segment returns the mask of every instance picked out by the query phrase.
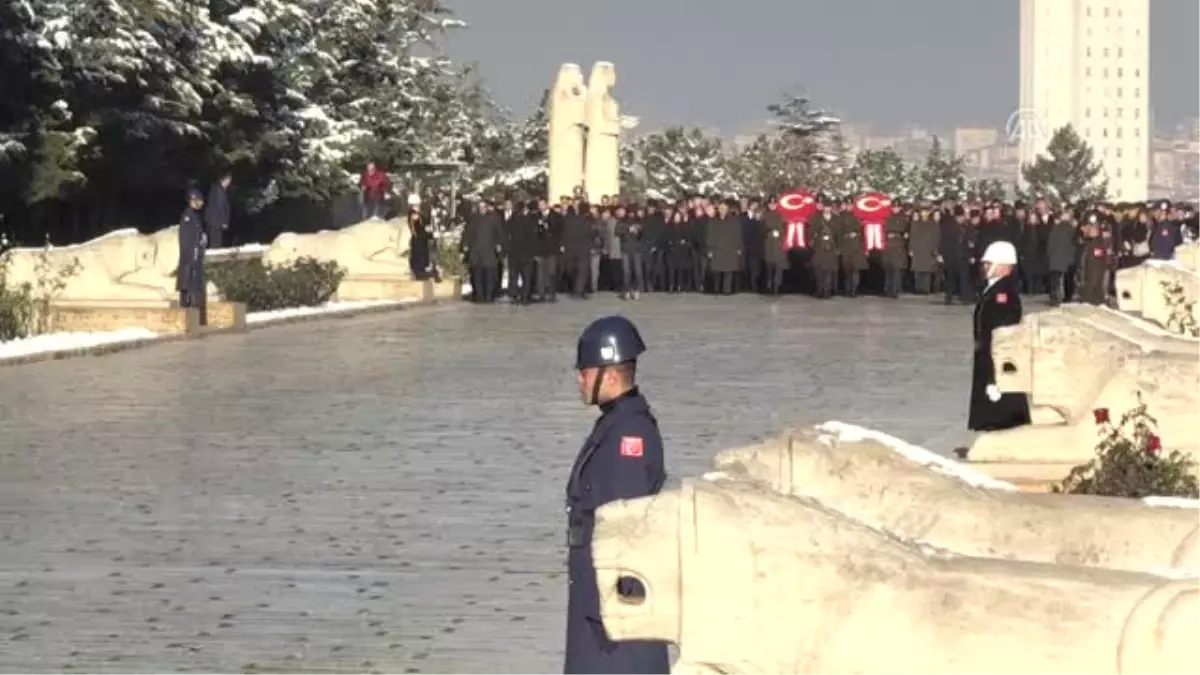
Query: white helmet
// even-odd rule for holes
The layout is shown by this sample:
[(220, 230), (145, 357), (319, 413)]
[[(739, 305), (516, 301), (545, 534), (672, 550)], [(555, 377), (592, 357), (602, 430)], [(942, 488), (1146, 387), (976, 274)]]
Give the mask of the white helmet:
[(1010, 265), (1017, 265), (1017, 253), (1015, 248), (1012, 243), (1005, 241), (997, 241), (990, 244), (985, 251), (982, 258), (982, 262)]

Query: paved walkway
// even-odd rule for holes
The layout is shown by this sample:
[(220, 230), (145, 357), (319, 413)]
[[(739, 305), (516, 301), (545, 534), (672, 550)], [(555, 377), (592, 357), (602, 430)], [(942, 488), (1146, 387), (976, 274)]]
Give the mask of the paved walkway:
[(704, 472), (713, 453), (793, 424), (835, 419), (867, 424), (932, 448), (948, 449), (962, 441), (970, 360), (970, 308), (945, 308), (914, 299), (817, 302), (805, 299), (651, 297), (630, 305), (609, 298), (532, 308), (451, 306), (168, 344), (124, 353), (3, 369), (0, 399), (0, 671), (222, 671), (557, 672), (561, 665), (565, 590), (561, 500), (566, 471), (594, 416), (577, 402), (571, 367), (576, 332), (594, 316), (623, 309), (637, 319), (651, 348), (641, 374), (666, 438), (672, 476)]

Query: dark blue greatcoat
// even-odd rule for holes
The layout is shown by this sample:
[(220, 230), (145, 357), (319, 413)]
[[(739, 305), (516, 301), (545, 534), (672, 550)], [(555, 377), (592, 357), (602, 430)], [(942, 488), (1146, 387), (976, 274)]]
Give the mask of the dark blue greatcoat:
[(181, 217), (179, 225), (179, 262), (177, 270), (177, 289), (180, 293), (180, 305), (186, 307), (203, 307), (206, 303), (206, 284), (204, 270), (205, 242), (206, 238), (201, 213), (187, 207)]
[(569, 595), (564, 673), (669, 673), (669, 660), (666, 643), (643, 641), (613, 642), (608, 639), (600, 618), (599, 595), (591, 548), (595, 509), (615, 500), (641, 497), (658, 493), (666, 479), (663, 445), (656, 421), (645, 398), (634, 389), (601, 406), (602, 413), (575, 461), (567, 486)]

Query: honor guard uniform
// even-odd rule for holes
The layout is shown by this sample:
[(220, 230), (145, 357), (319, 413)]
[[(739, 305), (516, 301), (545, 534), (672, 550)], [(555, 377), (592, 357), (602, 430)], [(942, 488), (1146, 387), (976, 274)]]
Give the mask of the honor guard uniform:
[(613, 642), (608, 638), (600, 617), (600, 596), (616, 593), (626, 598), (644, 598), (646, 590), (636, 579), (622, 578), (615, 588), (598, 589), (591, 545), (596, 510), (606, 503), (657, 494), (666, 480), (663, 445), (655, 417), (635, 384), (636, 358), (647, 349), (634, 324), (624, 317), (612, 316), (596, 320), (584, 330), (578, 342), (576, 366), (581, 397), (585, 404), (600, 406), (601, 414), (573, 464), (566, 490), (569, 597), (564, 673), (669, 673), (667, 643), (644, 641)]
[(1020, 324), (1022, 316), (1017, 279), (1013, 274), (1017, 265), (1016, 249), (1011, 242), (997, 241), (987, 247), (980, 262), (987, 275), (986, 285), (981, 293), (974, 312), (974, 352), (968, 428), (975, 431), (995, 431), (1030, 424), (1030, 408), (1027, 396), (1022, 393), (1003, 393), (997, 388), (995, 368), (992, 356), (992, 333), (996, 328)]

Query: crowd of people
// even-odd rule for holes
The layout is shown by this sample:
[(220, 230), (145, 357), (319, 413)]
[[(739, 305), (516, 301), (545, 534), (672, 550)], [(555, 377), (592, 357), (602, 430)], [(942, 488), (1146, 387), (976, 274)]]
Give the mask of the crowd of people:
[(852, 199), (836, 200), (820, 195), (818, 212), (804, 223), (788, 223), (775, 198), (726, 199), (695, 196), (672, 203), (650, 201), (638, 204), (604, 196), (597, 205), (566, 196), (554, 205), (544, 199), (525, 203), (481, 201), (467, 206), (460, 247), (470, 274), (473, 302), (490, 303), (505, 294), (516, 303), (555, 302), (560, 292), (583, 298), (608, 289), (628, 300), (645, 293), (807, 293), (819, 298), (866, 293), (895, 298), (904, 293), (941, 294), (946, 304), (973, 302), (980, 288), (979, 259), (992, 241), (1009, 241), (1019, 251), (1018, 277), (1023, 294), (1047, 295), (1051, 304), (1074, 300), (1103, 305), (1112, 298), (1114, 271), (1152, 258), (1169, 259), (1180, 242), (1198, 237), (1196, 208), (1169, 202), (1053, 204), (1045, 198), (1031, 204), (974, 198), (899, 204), (885, 222), (864, 224), (854, 212)]

